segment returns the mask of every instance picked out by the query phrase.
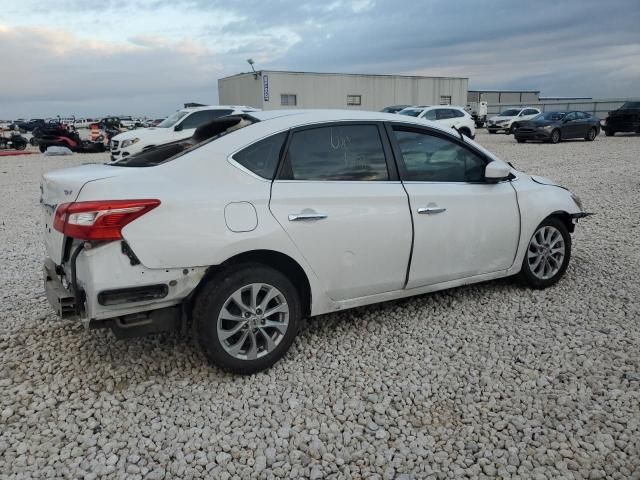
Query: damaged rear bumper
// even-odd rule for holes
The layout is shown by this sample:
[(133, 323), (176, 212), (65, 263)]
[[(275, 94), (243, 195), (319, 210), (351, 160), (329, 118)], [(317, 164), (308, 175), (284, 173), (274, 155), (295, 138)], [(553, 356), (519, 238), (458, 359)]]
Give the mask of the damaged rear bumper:
[(48, 257), (43, 264), (44, 290), (49, 303), (59, 317), (63, 319), (79, 319), (78, 309), (77, 309), (75, 296), (71, 290), (64, 286), (61, 280), (60, 276), (57, 272), (55, 263)]

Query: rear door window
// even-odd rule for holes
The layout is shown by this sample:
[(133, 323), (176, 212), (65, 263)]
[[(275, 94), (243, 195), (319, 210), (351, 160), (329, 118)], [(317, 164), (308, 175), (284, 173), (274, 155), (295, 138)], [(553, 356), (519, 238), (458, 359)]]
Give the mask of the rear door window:
[(430, 110), (425, 113), (424, 118), (428, 120), (432, 120), (433, 121), (437, 119), (436, 116), (436, 110)]
[(266, 179), (273, 179), (283, 145), (287, 136), (287, 132), (282, 132), (259, 141), (249, 146), (233, 155), (233, 160), (255, 174)]
[(336, 125), (306, 129), (293, 132), (281, 173), (280, 178), (285, 180), (328, 181), (384, 181), (389, 179), (386, 159), (378, 127), (374, 124), (359, 124), (357, 125)]

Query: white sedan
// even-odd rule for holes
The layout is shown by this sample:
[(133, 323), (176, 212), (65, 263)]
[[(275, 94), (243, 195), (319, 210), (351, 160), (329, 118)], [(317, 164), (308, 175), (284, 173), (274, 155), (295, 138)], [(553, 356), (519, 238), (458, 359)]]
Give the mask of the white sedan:
[(475, 122), (471, 115), (463, 108), (446, 105), (430, 106), (408, 107), (398, 112), (398, 114), (417, 118), (435, 122), (445, 127), (457, 129), (459, 132), (472, 139), (475, 139)]
[(468, 138), (422, 120), (387, 113), (319, 110), (259, 112), (221, 118), (196, 131), (194, 137), (108, 164), (87, 165), (46, 173), (41, 183), (46, 251), (45, 288), (50, 302), (61, 317), (80, 319), (88, 328), (110, 327), (119, 338), (191, 326), (210, 361), (224, 369), (241, 373), (257, 372), (272, 365), (290, 348), (302, 318), (518, 274), (533, 288), (545, 288), (559, 281), (567, 268), (571, 253), (571, 235), (578, 218), (585, 216), (579, 198), (551, 181), (517, 171)]

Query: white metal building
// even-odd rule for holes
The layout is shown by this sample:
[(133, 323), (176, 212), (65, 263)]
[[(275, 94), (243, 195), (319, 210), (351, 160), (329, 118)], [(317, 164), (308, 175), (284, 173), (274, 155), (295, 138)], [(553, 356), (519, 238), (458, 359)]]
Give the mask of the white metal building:
[(218, 84), (219, 104), (246, 105), (266, 110), (298, 108), (324, 108), (378, 110), (390, 105), (424, 105), (447, 104), (465, 106), (467, 100), (468, 78), (454, 77), (437, 77), (353, 74), (274, 71), (263, 70), (257, 72), (243, 73), (219, 79)]

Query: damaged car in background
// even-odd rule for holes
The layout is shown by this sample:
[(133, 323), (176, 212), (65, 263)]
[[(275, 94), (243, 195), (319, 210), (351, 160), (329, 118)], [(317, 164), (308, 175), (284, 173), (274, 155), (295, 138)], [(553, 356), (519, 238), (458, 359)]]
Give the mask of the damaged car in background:
[(571, 258), (571, 235), (579, 218), (586, 216), (579, 197), (549, 180), (520, 172), (463, 135), (431, 122), (392, 114), (355, 111), (280, 111), (225, 116), (199, 128), (191, 138), (174, 142), (113, 163), (88, 165), (45, 173), (41, 185), (45, 247), (44, 282), (49, 301), (60, 317), (80, 320), (87, 328), (109, 328), (120, 338), (166, 330), (190, 328), (210, 362), (226, 370), (247, 374), (269, 368), (289, 350), (303, 318), (517, 274), (532, 288), (547, 288), (562, 278)]

